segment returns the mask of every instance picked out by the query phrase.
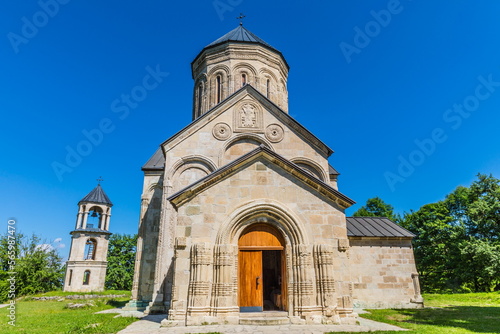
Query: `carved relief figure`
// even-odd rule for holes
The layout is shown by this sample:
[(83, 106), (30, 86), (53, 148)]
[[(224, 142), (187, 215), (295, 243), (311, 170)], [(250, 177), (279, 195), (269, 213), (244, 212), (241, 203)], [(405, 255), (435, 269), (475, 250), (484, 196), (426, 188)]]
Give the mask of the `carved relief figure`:
[(242, 110), (240, 111), (241, 121), (241, 127), (249, 128), (250, 127), (256, 127), (256, 116), (255, 107), (250, 104), (247, 103), (242, 106)]

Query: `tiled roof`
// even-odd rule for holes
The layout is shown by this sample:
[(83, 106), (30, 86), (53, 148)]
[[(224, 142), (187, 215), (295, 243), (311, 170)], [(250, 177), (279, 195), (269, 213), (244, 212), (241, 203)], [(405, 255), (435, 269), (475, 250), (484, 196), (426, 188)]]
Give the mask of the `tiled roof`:
[(112, 203), (101, 187), (99, 183), (91, 192), (82, 199), (79, 203), (85, 202), (94, 203), (106, 204), (111, 206), (113, 205)]
[(389, 219), (384, 217), (347, 217), (347, 235), (354, 237), (415, 237), (415, 235), (409, 231), (398, 225)]

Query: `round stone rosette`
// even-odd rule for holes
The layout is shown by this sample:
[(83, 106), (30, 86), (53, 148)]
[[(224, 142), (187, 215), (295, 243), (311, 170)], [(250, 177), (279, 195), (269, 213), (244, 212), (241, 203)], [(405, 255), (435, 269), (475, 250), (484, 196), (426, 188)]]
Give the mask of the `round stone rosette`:
[(231, 136), (232, 132), (232, 131), (229, 125), (225, 123), (218, 123), (214, 126), (213, 131), (213, 135), (216, 139), (221, 140), (226, 140)]
[(267, 127), (265, 133), (266, 138), (271, 142), (275, 143), (279, 142), (283, 139), (284, 135), (284, 131), (282, 127), (280, 125), (276, 124), (272, 124), (268, 126)]

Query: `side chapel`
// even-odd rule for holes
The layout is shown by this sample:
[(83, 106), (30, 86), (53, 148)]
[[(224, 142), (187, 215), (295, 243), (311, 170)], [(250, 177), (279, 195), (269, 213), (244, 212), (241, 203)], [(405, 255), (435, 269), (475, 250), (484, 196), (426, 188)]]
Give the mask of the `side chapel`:
[(415, 308), (423, 306), (411, 241), (414, 235), (386, 218), (346, 217), (344, 211), (355, 202), (337, 189), (338, 172), (327, 161), (334, 151), (288, 114), (287, 80), (289, 65), (281, 52), (255, 35), (241, 25), (203, 48), (191, 64), (194, 83), (192, 122), (163, 143), (143, 167), (144, 179), (132, 300), (126, 307), (152, 313), (168, 313), (162, 325), (195, 325), (205, 323), (248, 323), (257, 313), (270, 311), (284, 323), (355, 323), (354, 307), (387, 308)]

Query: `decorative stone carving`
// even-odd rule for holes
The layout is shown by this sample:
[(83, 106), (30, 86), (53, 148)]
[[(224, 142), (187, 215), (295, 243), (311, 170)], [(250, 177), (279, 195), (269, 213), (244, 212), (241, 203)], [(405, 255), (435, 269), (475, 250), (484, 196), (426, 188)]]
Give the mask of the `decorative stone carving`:
[(237, 305), (233, 297), (237, 288), (236, 282), (233, 281), (233, 275), (232, 270), (235, 266), (235, 252), (237, 255), (237, 247), (230, 245), (216, 245), (214, 252), (214, 283), (212, 286), (212, 314), (225, 314), (238, 311)]
[(257, 104), (249, 101), (245, 101), (239, 105), (235, 108), (234, 121), (234, 132), (258, 132), (262, 133), (262, 112)]
[(232, 132), (232, 131), (229, 125), (225, 123), (217, 123), (214, 127), (212, 133), (213, 131), (213, 136), (217, 139), (222, 141), (226, 140), (231, 136)]
[(316, 276), (318, 293), (320, 297), (320, 304), (323, 309), (323, 314), (328, 317), (332, 317), (336, 314), (332, 311), (337, 307), (335, 289), (334, 271), (333, 267), (334, 249), (332, 245), (314, 245), (314, 253)]
[(284, 131), (282, 127), (280, 125), (276, 124), (271, 124), (266, 128), (265, 135), (266, 137), (270, 142), (275, 143), (279, 142), (283, 139), (284, 135)]
[(314, 288), (313, 281), (314, 271), (312, 267), (312, 255), (307, 246), (307, 245), (300, 244), (293, 246), (293, 264), (294, 269), (293, 271), (294, 279), (292, 291), (293, 295), (297, 298), (297, 302), (294, 306), (294, 314), (301, 316), (310, 311), (314, 304), (313, 300)]
[(193, 314), (197, 312), (208, 312), (209, 303), (208, 299), (211, 286), (210, 279), (210, 268), (212, 264), (212, 248), (209, 244), (203, 243), (193, 244), (191, 251), (191, 271), (189, 287), (189, 300), (188, 313)]
[(348, 250), (349, 248), (349, 240), (347, 239), (338, 239), (338, 250), (344, 252)]
[(353, 302), (352, 297), (348, 295), (344, 295), (344, 296), (338, 298), (338, 303), (339, 307), (345, 309), (349, 309), (353, 308)]
[(257, 126), (256, 121), (257, 121), (256, 116), (255, 107), (249, 103), (245, 103), (240, 110), (241, 124), (240, 126), (243, 128), (254, 128)]
[(175, 242), (176, 248), (180, 248), (182, 249), (186, 247), (187, 245), (187, 241), (186, 237), (176, 237)]

